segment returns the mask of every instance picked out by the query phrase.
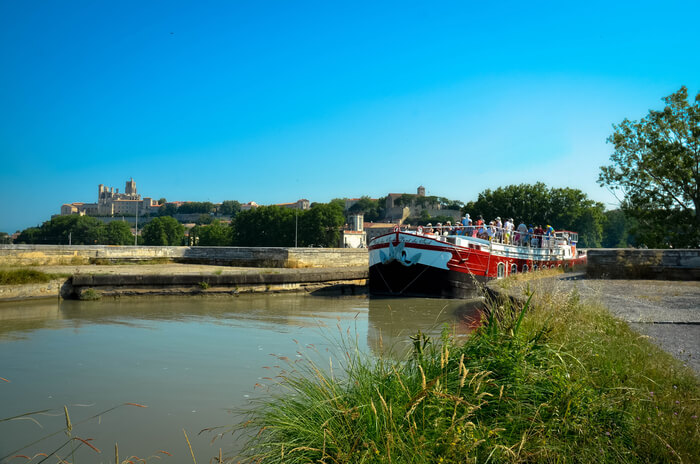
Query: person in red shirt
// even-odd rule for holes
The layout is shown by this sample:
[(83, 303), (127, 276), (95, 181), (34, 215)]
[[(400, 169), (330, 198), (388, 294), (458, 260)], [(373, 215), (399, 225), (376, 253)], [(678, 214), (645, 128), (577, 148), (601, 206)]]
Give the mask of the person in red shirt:
[(534, 229), (534, 233), (536, 240), (536, 247), (540, 247), (542, 246), (542, 242), (544, 231), (541, 225), (539, 225)]
[(472, 231), (472, 237), (477, 237), (477, 235), (484, 224), (484, 220), (482, 215), (481, 217), (481, 214), (476, 222), (475, 226)]

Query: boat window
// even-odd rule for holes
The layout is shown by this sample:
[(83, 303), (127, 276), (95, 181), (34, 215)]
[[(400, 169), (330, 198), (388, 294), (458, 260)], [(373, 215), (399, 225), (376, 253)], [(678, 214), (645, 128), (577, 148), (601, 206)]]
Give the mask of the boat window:
[(501, 278), (504, 277), (505, 273), (505, 267), (504, 263), (499, 263), (497, 269), (497, 278)]
[(511, 266), (511, 270), (510, 273), (512, 274), (516, 274), (517, 272), (517, 266), (516, 264), (512, 264)]
[(537, 271), (538, 270), (538, 266), (535, 264), (533, 267), (533, 271)]
[(529, 268), (527, 264), (524, 264), (522, 268), (522, 272), (524, 273), (528, 272)]

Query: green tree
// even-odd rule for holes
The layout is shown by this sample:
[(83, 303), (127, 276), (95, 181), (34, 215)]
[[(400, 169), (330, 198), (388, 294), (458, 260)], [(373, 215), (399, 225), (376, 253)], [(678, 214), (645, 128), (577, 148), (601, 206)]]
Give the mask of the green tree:
[(224, 200), (218, 209), (218, 214), (225, 216), (229, 216), (232, 218), (236, 216), (241, 209), (241, 205), (238, 201), (234, 200)]
[(289, 247), (294, 245), (295, 223), (295, 210), (272, 205), (273, 206), (263, 206), (240, 212), (231, 223), (232, 231), (232, 243), (237, 246), (282, 247)]
[(238, 246), (285, 247), (294, 247), (296, 235), (298, 245), (304, 247), (309, 246), (334, 247), (338, 246), (340, 230), (345, 221), (343, 208), (340, 204), (331, 202), (327, 204), (315, 203), (309, 210), (303, 211), (275, 206), (263, 206), (239, 213), (231, 223), (232, 233), (232, 244)]
[(103, 243), (110, 245), (129, 245), (134, 243), (134, 236), (128, 223), (121, 221), (113, 221), (106, 225), (103, 237)]
[(0, 244), (10, 244), (11, 242), (11, 235), (5, 232), (0, 232)]
[(145, 225), (142, 231), (142, 235), (145, 245), (178, 246), (182, 245), (184, 241), (184, 226), (172, 217), (165, 216), (153, 219)]
[(314, 206), (310, 210), (304, 211), (299, 220), (300, 237), (299, 238), (299, 246), (338, 247), (340, 238), (340, 229), (346, 220), (343, 211), (343, 207), (336, 203), (320, 204)]
[(167, 201), (166, 198), (162, 197), (157, 201), (158, 205), (163, 205), (168, 202)]
[(193, 214), (198, 213), (209, 214), (214, 212), (216, 208), (214, 204), (210, 202), (186, 202), (178, 207), (177, 213), (182, 214)]
[(362, 212), (364, 215), (364, 219), (369, 222), (376, 222), (384, 216), (384, 202), (380, 202), (380, 200), (374, 200), (367, 196), (363, 196), (347, 210), (351, 213), (357, 213)]
[(164, 203), (159, 207), (158, 211), (158, 215), (162, 217), (165, 216), (172, 216), (178, 213), (178, 208), (176, 204), (172, 203)]
[(630, 246), (636, 246), (635, 236), (631, 232), (635, 226), (634, 220), (626, 215), (624, 211), (620, 209), (605, 211), (605, 216), (606, 220), (604, 224), (602, 246), (606, 248), (624, 248)]
[(20, 240), (31, 239), (33, 243), (46, 244), (58, 244), (91, 245), (102, 243), (104, 231), (104, 224), (99, 220), (90, 216), (68, 215), (66, 216), (57, 216), (45, 222), (38, 228), (38, 232), (33, 230), (26, 235), (20, 236)]
[(197, 237), (197, 244), (200, 246), (231, 246), (231, 235), (232, 229), (229, 227), (222, 224), (218, 220), (214, 220), (210, 225), (200, 226), (193, 228), (193, 232)]
[(534, 184), (523, 184), (500, 187), (493, 191), (488, 189), (480, 193), (476, 201), (467, 203), (462, 211), (471, 215), (474, 220), (481, 214), (486, 221), (499, 217), (504, 220), (511, 217), (516, 221), (516, 227), (518, 221), (544, 226), (550, 224), (556, 229), (564, 229), (578, 232), (580, 246), (585, 247), (601, 247), (602, 231), (604, 220), (604, 205), (589, 199), (581, 190), (566, 188), (550, 188), (540, 182)]
[(40, 243), (40, 239), (41, 231), (40, 227), (30, 227), (21, 231), (21, 232), (15, 241), (16, 244), (35, 244)]
[(410, 206), (416, 198), (418, 196), (414, 194), (402, 194), (401, 196), (394, 199), (394, 206)]
[(212, 214), (200, 214), (196, 222), (197, 225), (202, 225), (211, 224), (214, 220), (214, 218), (210, 215)]
[(661, 111), (650, 110), (647, 116), (639, 121), (624, 120), (618, 125), (614, 125), (614, 133), (607, 139), (615, 148), (610, 158), (612, 165), (602, 167), (598, 181), (600, 185), (609, 187), (614, 193), (622, 195), (621, 206), (625, 213), (637, 221), (635, 232), (640, 242), (650, 247), (700, 247), (700, 220), (697, 214), (700, 203), (700, 92), (696, 95), (694, 103), (689, 103), (687, 87), (683, 86), (680, 90), (664, 98), (665, 107)]

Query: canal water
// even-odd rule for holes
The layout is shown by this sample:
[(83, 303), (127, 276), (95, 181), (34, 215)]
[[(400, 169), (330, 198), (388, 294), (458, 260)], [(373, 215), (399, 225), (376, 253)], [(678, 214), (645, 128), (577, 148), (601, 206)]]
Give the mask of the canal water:
[[(409, 350), (411, 336), (419, 330), (437, 337), (445, 325), (460, 336), (467, 334), (478, 316), (478, 301), (424, 299), (378, 299), (363, 297), (326, 297), (295, 295), (246, 295), (235, 297), (189, 297), (128, 298), (93, 302), (41, 300), (43, 301), (0, 304), (0, 462), (27, 462), (11, 456), (52, 452), (69, 439), (63, 431), (31, 446), (23, 447), (65, 427), (64, 405), (69, 410), (73, 437), (81, 437), (102, 451), (99, 455), (83, 444), (77, 452), (76, 462), (114, 462), (114, 446), (118, 442), (120, 458), (159, 456), (158, 462), (192, 462), (183, 429), (188, 435), (198, 462), (207, 462), (222, 449), (225, 456), (238, 452), (242, 444), (227, 434), (211, 443), (217, 433), (200, 431), (209, 427), (235, 425), (242, 417), (230, 412), (246, 406), (253, 399), (270, 393), (259, 386), (273, 384), (276, 373), (287, 364), (310, 357), (327, 366), (342, 342), (350, 342), (373, 357), (381, 353), (399, 359)], [(57, 452), (62, 459), (71, 453), (69, 445)], [(3, 420), (42, 409), (45, 413)]]

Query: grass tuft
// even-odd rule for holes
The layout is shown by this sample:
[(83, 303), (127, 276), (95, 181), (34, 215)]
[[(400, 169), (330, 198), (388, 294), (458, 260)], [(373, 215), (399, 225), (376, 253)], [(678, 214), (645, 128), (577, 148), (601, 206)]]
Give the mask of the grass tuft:
[(32, 269), (20, 268), (22, 269), (0, 269), (0, 285), (16, 285), (36, 283), (44, 283), (59, 278), (68, 277), (68, 274), (52, 274)]
[(86, 289), (81, 291), (79, 297), (80, 300), (85, 301), (93, 301), (98, 300), (102, 298), (102, 296), (99, 292), (92, 288), (88, 288)]
[(259, 463), (358, 462), (373, 463), (398, 462), (426, 463), (445, 462), (588, 462), (609, 463), (644, 462), (700, 462), (700, 386), (693, 374), (676, 360), (640, 336), (599, 305), (583, 304), (575, 292), (565, 295), (535, 294), (524, 305), (500, 299), (489, 301), (483, 326), (461, 344), (445, 330), (440, 339), (430, 339), (420, 333), (413, 338), (413, 352), (402, 362), (368, 356), (343, 342), (340, 376), (335, 359), (332, 369), (322, 369), (310, 359), (281, 374), (282, 383), (270, 389), (270, 395), (257, 400), (245, 412), (247, 421), (235, 431), (250, 437), (243, 460)]

